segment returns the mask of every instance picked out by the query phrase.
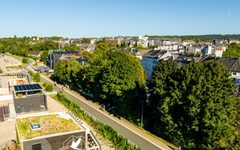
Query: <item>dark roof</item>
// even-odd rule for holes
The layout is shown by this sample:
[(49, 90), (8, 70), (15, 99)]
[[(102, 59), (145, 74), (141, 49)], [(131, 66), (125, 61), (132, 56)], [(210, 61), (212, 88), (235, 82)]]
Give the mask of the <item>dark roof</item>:
[(157, 50), (150, 50), (150, 51), (144, 54), (143, 56), (156, 58), (163, 55), (163, 54), (167, 53), (167, 51)]
[(232, 58), (228, 57), (230, 58), (220, 58), (216, 60), (221, 63), (230, 71), (240, 71), (240, 59), (236, 58)]
[(74, 51), (67, 51), (61, 50), (60, 50), (53, 51), (53, 54), (78, 54), (80, 52)]
[(15, 84), (14, 89), (16, 92), (23, 91), (37, 91), (42, 90), (42, 87), (38, 84), (28, 84), (24, 85), (16, 85)]

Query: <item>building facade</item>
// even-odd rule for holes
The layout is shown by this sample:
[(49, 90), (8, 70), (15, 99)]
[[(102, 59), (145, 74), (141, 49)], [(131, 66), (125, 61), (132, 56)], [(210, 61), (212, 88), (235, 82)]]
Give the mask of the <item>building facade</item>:
[[(101, 147), (98, 141), (89, 128), (86, 123), (76, 117), (71, 115), (71, 112), (60, 112), (58, 113), (54, 113), (35, 115), (24, 117), (18, 117), (16, 120), (16, 131), (19, 144), (23, 150), (100, 150)], [(25, 128), (22, 127), (25, 126)]]
[(155, 67), (159, 60), (167, 60), (173, 57), (173, 55), (168, 51), (154, 50), (152, 50), (142, 56), (142, 58), (141, 62), (144, 70), (146, 74), (147, 80), (148, 81), (150, 81), (151, 77), (152, 74), (155, 68)]
[(14, 86), (13, 96), (15, 109), (16, 113), (23, 113), (41, 111), (46, 111), (47, 109), (47, 101), (46, 96), (42, 91), (42, 87), (38, 84), (28, 84), (26, 85), (18, 85)]

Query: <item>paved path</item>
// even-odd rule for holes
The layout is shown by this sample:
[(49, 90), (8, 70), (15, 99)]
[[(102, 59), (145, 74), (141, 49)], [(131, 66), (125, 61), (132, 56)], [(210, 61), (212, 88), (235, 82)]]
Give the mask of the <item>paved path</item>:
[[(87, 100), (78, 93), (77, 93), (66, 88), (64, 88), (63, 94), (75, 101), (81, 108), (94, 117), (107, 125), (112, 127), (113, 128), (121, 135), (125, 137), (140, 147), (141, 149), (146, 150), (170, 150), (175, 148), (170, 148), (170, 145), (165, 144), (167, 143), (159, 139), (154, 137), (148, 133), (144, 130), (141, 130), (134, 125), (128, 121), (124, 119), (119, 119), (111, 115), (106, 112), (99, 109), (100, 107), (99, 105), (88, 100)], [(47, 77), (41, 74), (41, 78), (43, 82), (47, 82), (53, 85), (54, 82)], [(58, 86), (54, 86), (55, 90), (60, 91), (62, 90), (62, 85), (56, 85)], [(32, 70), (32, 69), (28, 67), (28, 69)]]
[(9, 119), (9, 121), (0, 122), (0, 150), (2, 146), (4, 146), (5, 143), (13, 139), (15, 140), (16, 138), (15, 124), (15, 120), (13, 119)]

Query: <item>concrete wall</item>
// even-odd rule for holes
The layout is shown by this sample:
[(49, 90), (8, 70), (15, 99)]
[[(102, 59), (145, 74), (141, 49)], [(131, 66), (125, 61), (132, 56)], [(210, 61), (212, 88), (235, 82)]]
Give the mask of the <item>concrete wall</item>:
[[(23, 144), (23, 146), (24, 150), (32, 150), (32, 145), (37, 144), (41, 144), (42, 150), (65, 150), (70, 149), (69, 147), (72, 143), (72, 137), (74, 136), (78, 137), (81, 136), (86, 137), (85, 131), (76, 131), (78, 132), (61, 135), (58, 135), (50, 137), (44, 137), (41, 139), (33, 139), (28, 141), (24, 141)], [(83, 148), (85, 149), (86, 144), (84, 140), (82, 149)]]
[(5, 120), (5, 115), (8, 115), (10, 113), (9, 108), (9, 106), (7, 105), (5, 106), (0, 106), (0, 122)]
[[(16, 112), (17, 113), (27, 112), (38, 111), (42, 111), (46, 110), (47, 109), (47, 105), (46, 96), (43, 94), (39, 94), (41, 95), (31, 95), (33, 96), (27, 95), (29, 96), (19, 98), (15, 97), (14, 98), (14, 104)], [(41, 105), (46, 107), (45, 108), (44, 110), (43, 106), (42, 108)]]

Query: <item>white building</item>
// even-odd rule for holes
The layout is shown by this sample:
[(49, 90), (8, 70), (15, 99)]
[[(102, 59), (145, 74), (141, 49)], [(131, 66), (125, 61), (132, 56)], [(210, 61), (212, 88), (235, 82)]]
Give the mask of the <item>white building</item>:
[(148, 82), (151, 78), (152, 72), (154, 71), (155, 67), (159, 60), (167, 60), (171, 58), (172, 58), (173, 55), (168, 51), (154, 50), (152, 50), (142, 56), (142, 61), (141, 59), (142, 65), (146, 73), (147, 78)]
[(208, 55), (212, 54), (212, 46), (208, 45), (206, 46), (202, 49), (202, 54), (204, 55)]
[(220, 57), (221, 58), (223, 54), (223, 50), (214, 49), (213, 53), (216, 57)]
[(141, 47), (147, 48), (148, 46), (149, 40), (148, 42), (148, 37), (144, 36), (139, 36), (137, 44), (139, 46), (143, 46)]

